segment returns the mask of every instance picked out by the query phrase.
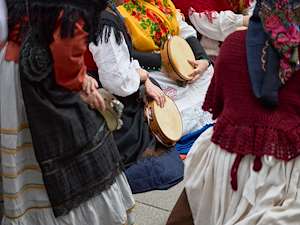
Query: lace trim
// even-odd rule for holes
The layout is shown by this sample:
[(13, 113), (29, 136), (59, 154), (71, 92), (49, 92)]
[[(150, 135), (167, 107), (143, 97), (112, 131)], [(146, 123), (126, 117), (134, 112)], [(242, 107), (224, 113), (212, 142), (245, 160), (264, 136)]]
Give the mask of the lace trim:
[(295, 126), (295, 128), (289, 131), (276, 129), (270, 127), (258, 126), (238, 126), (234, 124), (229, 120), (223, 117), (220, 117), (214, 127), (214, 132), (212, 138), (212, 142), (218, 145), (223, 149), (231, 153), (234, 153), (242, 155), (246, 155), (251, 154), (260, 157), (266, 155), (270, 155), (280, 160), (288, 161), (295, 158), (300, 155), (300, 126)]

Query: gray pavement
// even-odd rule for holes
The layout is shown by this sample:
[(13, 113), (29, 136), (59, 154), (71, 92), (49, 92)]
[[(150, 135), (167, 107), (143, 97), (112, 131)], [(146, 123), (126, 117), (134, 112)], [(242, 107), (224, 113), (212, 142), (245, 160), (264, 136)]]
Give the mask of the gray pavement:
[(136, 221), (135, 225), (165, 225), (166, 222), (171, 211), (183, 189), (183, 184), (182, 182), (168, 190), (164, 191), (155, 191), (139, 194), (134, 195), (136, 202), (135, 212), (136, 216)]

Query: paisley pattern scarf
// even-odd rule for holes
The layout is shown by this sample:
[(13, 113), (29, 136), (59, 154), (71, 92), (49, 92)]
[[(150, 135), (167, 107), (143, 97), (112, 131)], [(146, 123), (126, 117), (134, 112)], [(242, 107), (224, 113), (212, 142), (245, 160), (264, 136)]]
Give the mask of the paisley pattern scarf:
[(279, 102), (278, 91), (296, 71), (300, 69), (299, 58), (300, 36), (300, 0), (258, 0), (252, 17), (251, 17), (247, 35), (247, 52), (248, 68), (253, 91), (255, 96), (266, 106), (273, 107), (278, 106)]
[(179, 32), (179, 25), (177, 19), (177, 11), (173, 3), (169, 0), (125, 0), (124, 4), (118, 7), (119, 11), (124, 18), (127, 27), (132, 39), (133, 45), (137, 50), (147, 52), (152, 51), (159, 50), (164, 43), (167, 39), (169, 35), (177, 35)]
[(277, 50), (280, 55), (280, 66), (279, 75), (280, 81), (284, 84), (292, 75), (297, 69), (300, 69), (299, 60), (300, 32), (300, 1), (296, 1), (284, 0), (276, 1), (262, 1), (262, 4), (260, 14), (259, 13), (265, 31), (269, 36), (273, 47)]

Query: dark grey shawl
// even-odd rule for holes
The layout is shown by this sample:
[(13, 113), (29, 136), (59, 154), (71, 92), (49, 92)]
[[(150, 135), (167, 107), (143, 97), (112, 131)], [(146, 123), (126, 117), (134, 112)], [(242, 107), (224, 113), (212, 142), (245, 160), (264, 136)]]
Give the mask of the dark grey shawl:
[(26, 110), (32, 137), (35, 154), (42, 171), (44, 181), (55, 216), (59, 216), (64, 215), (74, 208), (105, 190), (112, 184), (120, 169), (120, 157), (118, 151), (111, 134), (107, 129), (103, 118), (96, 111), (90, 110), (86, 104), (82, 102), (78, 93), (71, 92), (57, 85), (54, 78), (52, 67), (52, 56), (47, 46), (42, 46), (35, 37), (34, 32), (31, 31), (27, 36), (22, 47), (20, 58), (20, 75), (23, 94)]

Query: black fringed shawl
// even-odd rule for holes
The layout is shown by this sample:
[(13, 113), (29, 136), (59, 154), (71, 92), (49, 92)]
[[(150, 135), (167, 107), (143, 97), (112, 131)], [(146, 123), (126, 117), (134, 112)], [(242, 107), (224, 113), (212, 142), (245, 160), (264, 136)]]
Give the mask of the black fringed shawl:
[(52, 56), (48, 46), (39, 37), (37, 27), (33, 26), (32, 30), (28, 32), (22, 47), (20, 57), (20, 75), (23, 94), (27, 116), (32, 137), (35, 154), (42, 171), (44, 181), (53, 210), (55, 216), (60, 216), (65, 215), (71, 210), (77, 207), (91, 198), (99, 194), (113, 183), (120, 170), (120, 156), (111, 133), (107, 129), (103, 118), (97, 112), (90, 109), (80, 98), (78, 93), (69, 91), (57, 85), (54, 77)]

